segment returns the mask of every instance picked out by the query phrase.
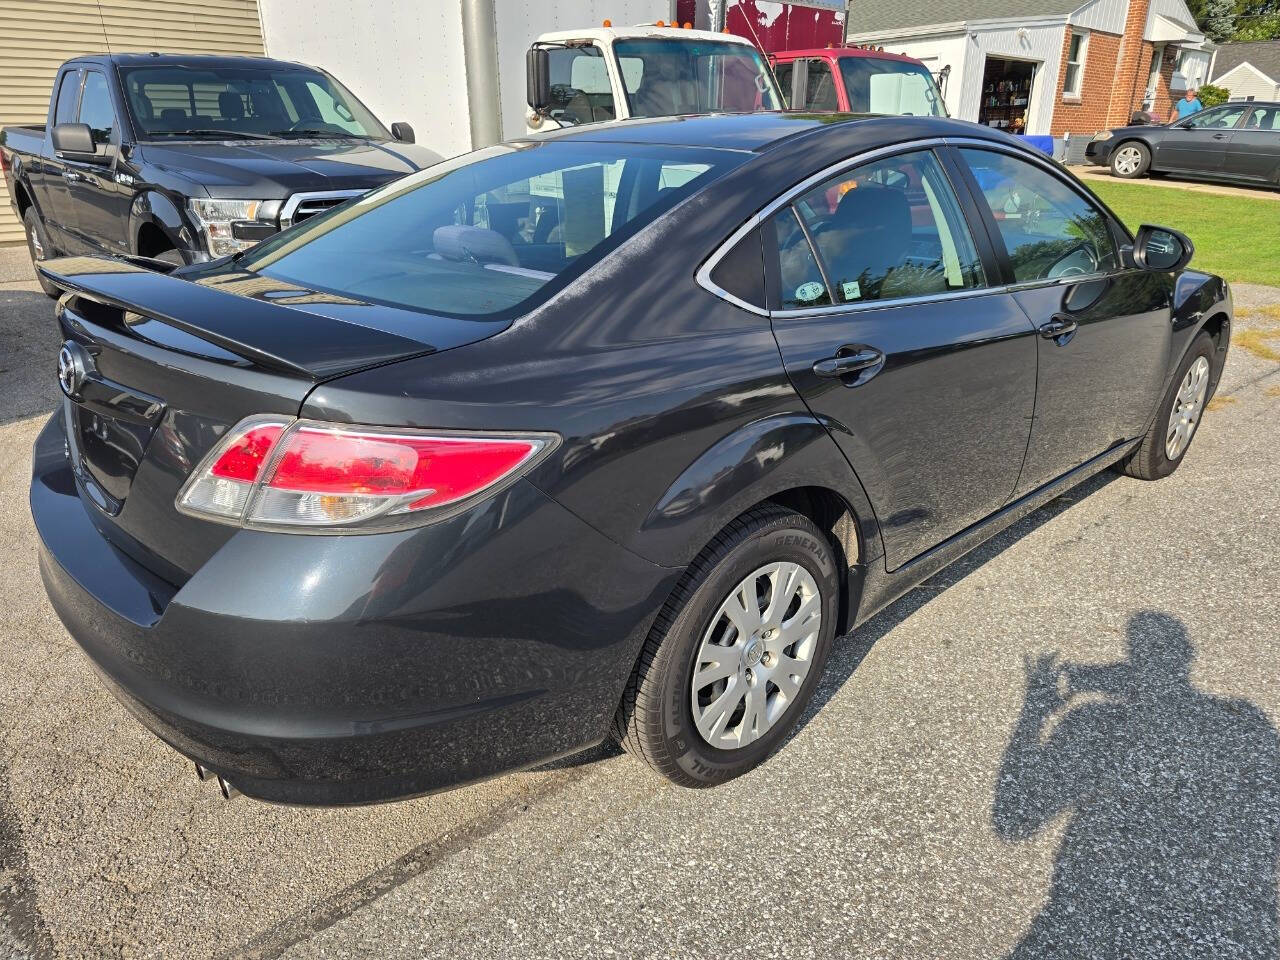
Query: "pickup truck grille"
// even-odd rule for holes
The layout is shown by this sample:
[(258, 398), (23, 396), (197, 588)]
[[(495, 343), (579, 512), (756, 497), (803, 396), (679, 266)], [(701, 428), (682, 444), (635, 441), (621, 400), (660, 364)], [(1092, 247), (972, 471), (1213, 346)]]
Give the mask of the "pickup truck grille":
[(301, 193), (294, 194), (287, 199), (281, 212), (280, 223), (282, 229), (310, 218), (365, 192), (359, 189)]

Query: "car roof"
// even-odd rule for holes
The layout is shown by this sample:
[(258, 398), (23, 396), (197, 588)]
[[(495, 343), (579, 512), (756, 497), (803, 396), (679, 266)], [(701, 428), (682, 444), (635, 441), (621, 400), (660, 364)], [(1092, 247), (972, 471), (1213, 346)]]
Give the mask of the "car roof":
[(113, 64), (119, 66), (170, 66), (200, 68), (225, 67), (266, 68), (281, 70), (309, 70), (314, 69), (299, 63), (258, 56), (202, 55), (178, 54), (153, 52), (147, 53), (107, 54), (77, 57), (67, 63), (86, 63)]
[(607, 45), (616, 40), (649, 39), (671, 39), (687, 41), (714, 42), (754, 46), (748, 39), (732, 34), (670, 26), (659, 27), (655, 24), (640, 24), (635, 26), (601, 27), (554, 31), (540, 34), (535, 42), (556, 43), (580, 40), (588, 40)]
[(762, 152), (784, 141), (826, 128), (857, 125), (867, 149), (896, 142), (944, 136), (979, 138), (1018, 143), (1006, 134), (981, 125), (939, 117), (910, 117), (867, 114), (756, 112), (673, 117), (629, 119), (553, 130), (523, 138), (530, 140), (574, 140), (592, 142), (625, 142), (688, 146)]
[(848, 58), (867, 58), (891, 60), (920, 64), (921, 60), (907, 55), (851, 46), (841, 47), (812, 48), (778, 51), (770, 56), (780, 59), (816, 58), (820, 57), (837, 59)]

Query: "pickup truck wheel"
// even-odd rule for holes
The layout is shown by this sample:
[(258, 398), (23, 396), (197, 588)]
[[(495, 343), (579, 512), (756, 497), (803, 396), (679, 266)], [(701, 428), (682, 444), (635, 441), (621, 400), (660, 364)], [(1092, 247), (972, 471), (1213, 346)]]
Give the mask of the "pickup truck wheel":
[(772, 504), (754, 509), (733, 522), (697, 557), (657, 618), (616, 716), (615, 735), (623, 747), (670, 781), (689, 787), (710, 787), (742, 775), (766, 760), (785, 740), (800, 719), (820, 679), (836, 630), (839, 587), (834, 553), (824, 534), (806, 517)]
[[(28, 208), (23, 218), (23, 223), (29, 250), (33, 265), (46, 259), (54, 253), (50, 247), (41, 224), (34, 208)], [(56, 298), (60, 296), (62, 291), (37, 273), (38, 281), (43, 291), (51, 298)]]

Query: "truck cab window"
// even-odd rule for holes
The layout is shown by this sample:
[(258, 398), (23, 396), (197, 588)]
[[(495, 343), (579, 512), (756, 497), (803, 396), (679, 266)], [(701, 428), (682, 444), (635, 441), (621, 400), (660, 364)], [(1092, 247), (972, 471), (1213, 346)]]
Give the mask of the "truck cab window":
[(601, 50), (594, 45), (563, 48), (552, 48), (548, 50), (552, 104), (549, 115), (554, 119), (574, 125), (616, 119), (616, 110), (604, 58)]
[(833, 112), (839, 109), (837, 92), (831, 67), (825, 60), (813, 59), (808, 62), (808, 69), (804, 108), (808, 111), (817, 112)]
[(78, 70), (68, 70), (63, 76), (59, 89), (54, 115), (53, 123), (75, 123), (76, 107), (80, 84), (80, 74)]
[(86, 73), (79, 111), (79, 122), (88, 125), (91, 130), (95, 147), (108, 145), (114, 142), (118, 128), (114, 108), (106, 78), (100, 71), (92, 70)]

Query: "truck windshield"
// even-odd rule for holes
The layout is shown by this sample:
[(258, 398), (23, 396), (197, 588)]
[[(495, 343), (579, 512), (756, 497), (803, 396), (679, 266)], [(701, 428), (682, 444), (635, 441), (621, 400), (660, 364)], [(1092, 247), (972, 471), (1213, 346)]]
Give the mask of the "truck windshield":
[(900, 60), (869, 57), (841, 57), (840, 64), (851, 112), (874, 113), (893, 115), (946, 116), (934, 79), (923, 65)]
[(677, 39), (638, 38), (614, 41), (614, 47), (632, 117), (655, 117), (741, 111), (780, 110), (782, 105), (772, 74), (756, 48), (740, 43), (700, 42)]
[(315, 290), (426, 312), (472, 317), (511, 315), (550, 295), (675, 204), (742, 161), (738, 152), (677, 146), (553, 141), (496, 146), (431, 167), (321, 214), (252, 248), (238, 261), (241, 269)]
[(192, 68), (170, 65), (121, 68), (121, 78), (136, 130), (147, 138), (208, 137), (320, 136), (392, 139), (385, 127), (333, 78), (317, 70), (242, 66)]

